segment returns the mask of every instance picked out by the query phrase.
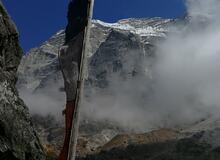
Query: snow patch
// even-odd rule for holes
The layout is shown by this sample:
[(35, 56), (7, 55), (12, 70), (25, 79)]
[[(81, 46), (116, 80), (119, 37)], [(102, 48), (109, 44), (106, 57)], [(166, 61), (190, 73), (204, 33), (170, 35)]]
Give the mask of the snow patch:
[[(143, 37), (148, 36), (152, 36), (165, 37), (165, 32), (167, 32), (167, 30), (165, 30), (165, 29), (158, 26), (154, 27), (150, 26), (145, 26), (145, 25), (140, 27), (136, 27), (129, 25), (131, 24), (119, 23), (108, 23), (98, 20), (93, 20), (93, 23), (96, 24), (103, 25), (101, 26), (112, 28), (121, 30), (130, 31), (132, 33), (139, 35)], [(94, 28), (94, 25), (93, 26)]]
[(63, 29), (59, 31), (54, 35), (57, 36), (64, 34), (64, 30)]

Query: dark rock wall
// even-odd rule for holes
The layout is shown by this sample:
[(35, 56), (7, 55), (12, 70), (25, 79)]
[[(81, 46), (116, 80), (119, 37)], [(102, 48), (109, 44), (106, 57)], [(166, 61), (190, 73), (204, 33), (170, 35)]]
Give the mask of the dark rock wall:
[(19, 97), (18, 93), (15, 86), (17, 79), (16, 72), (22, 56), (22, 50), (19, 45), (18, 37), (18, 33), (16, 28), (14, 24), (11, 20), (3, 6), (0, 0), (0, 159), (3, 160), (9, 159), (10, 160), (16, 159), (21, 160), (39, 160), (44, 159), (44, 155), (39, 141), (33, 128), (30, 118), (29, 112), (23, 101)]

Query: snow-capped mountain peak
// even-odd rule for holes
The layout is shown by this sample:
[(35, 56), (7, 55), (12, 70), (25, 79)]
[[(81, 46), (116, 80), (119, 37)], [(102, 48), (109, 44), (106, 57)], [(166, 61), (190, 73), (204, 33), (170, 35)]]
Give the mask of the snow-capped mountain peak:
[[(169, 19), (165, 20), (159, 19), (160, 21), (160, 23), (151, 23), (156, 21), (155, 17), (154, 19), (141, 19), (134, 21), (136, 19), (127, 19), (121, 20), (115, 23), (108, 23), (98, 20), (93, 20), (93, 28), (95, 24), (96, 25), (100, 25), (102, 26), (111, 28), (121, 30), (129, 31), (132, 33), (142, 36), (142, 37), (147, 36), (157, 36), (164, 37), (166, 32), (168, 31), (168, 29), (164, 27), (166, 23), (170, 23), (172, 21)], [(143, 23), (144, 21), (144, 25)]]

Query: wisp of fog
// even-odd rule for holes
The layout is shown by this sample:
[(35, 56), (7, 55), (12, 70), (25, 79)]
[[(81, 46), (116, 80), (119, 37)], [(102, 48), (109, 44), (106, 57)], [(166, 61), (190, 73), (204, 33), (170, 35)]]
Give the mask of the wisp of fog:
[[(217, 116), (220, 112), (220, 73), (220, 43), (220, 24), (219, 20), (220, 16), (220, 1), (216, 0), (188, 0), (186, 3), (188, 15), (183, 21), (188, 21), (181, 25), (171, 26), (172, 33), (168, 34), (165, 41), (158, 43), (155, 55), (155, 60), (152, 67), (152, 77), (153, 85), (147, 82), (147, 76), (137, 77), (130, 81), (125, 82), (121, 82), (117, 79), (113, 79), (110, 88), (112, 95), (108, 96), (102, 94), (98, 94), (93, 96), (91, 101), (84, 106), (90, 106), (93, 111), (92, 117), (104, 119), (105, 118), (110, 119), (119, 123), (126, 127), (134, 128), (144, 130), (160, 127), (179, 127), (196, 122), (211, 116)], [(147, 94), (144, 92), (148, 90), (149, 86), (153, 86), (151, 92)], [(88, 107), (86, 112), (90, 113)]]

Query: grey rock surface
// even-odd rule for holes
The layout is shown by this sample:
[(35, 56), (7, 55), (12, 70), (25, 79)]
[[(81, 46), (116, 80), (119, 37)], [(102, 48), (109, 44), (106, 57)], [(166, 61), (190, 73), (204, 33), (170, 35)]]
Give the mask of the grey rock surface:
[[(130, 94), (129, 96), (137, 98), (138, 104), (145, 103), (146, 99), (144, 99), (145, 95), (151, 88), (152, 82), (151, 67), (154, 60), (154, 51), (156, 42), (164, 39), (167, 33), (169, 33), (169, 25), (173, 23), (174, 20), (157, 18), (150, 19), (128, 19), (122, 20), (116, 23), (107, 23), (97, 20), (93, 20), (91, 32), (88, 59), (88, 74), (86, 75), (85, 96), (86, 98), (84, 106), (82, 109), (82, 117), (86, 114), (86, 116), (93, 116), (92, 119), (100, 117), (94, 113), (96, 109), (96, 104), (91, 104), (94, 99), (98, 97), (97, 94), (104, 95), (114, 102), (119, 94), (123, 95), (123, 93)], [(58, 53), (59, 47), (64, 43), (64, 32), (62, 29), (39, 47), (31, 50), (24, 56), (18, 70), (19, 77), (17, 85), (18, 88), (22, 97), (34, 113), (51, 112), (55, 114), (56, 117), (61, 116), (60, 112), (65, 101), (65, 96), (63, 90), (63, 81), (58, 62)], [(136, 94), (135, 90), (142, 90)], [(108, 106), (101, 107), (107, 110)], [(135, 87), (126, 87), (131, 85)], [(121, 85), (123, 87), (116, 87)], [(85, 106), (91, 106), (88, 108)]]
[(0, 159), (3, 160), (7, 159), (14, 160), (12, 159), (21, 160), (44, 160), (44, 155), (40, 143), (32, 126), (28, 109), (24, 103), (19, 97), (17, 90), (15, 86), (17, 79), (16, 72), (22, 56), (22, 51), (19, 45), (18, 38), (18, 34), (17, 30), (15, 26), (1, 2), (0, 3)]
[[(106, 121), (100, 122), (102, 121), (96, 121), (86, 120), (84, 119), (80, 124), (78, 141), (77, 148), (77, 156), (83, 156), (97, 152), (98, 149), (108, 142), (115, 136), (120, 133), (121, 133), (125, 132), (119, 129), (116, 125)], [(40, 139), (43, 144), (43, 145), (48, 156), (49, 154), (53, 157), (59, 156), (58, 155), (60, 150), (61, 150), (63, 143), (65, 129), (63, 125), (54, 116), (50, 115), (45, 116), (37, 115), (36, 114), (32, 116), (34, 126), (36, 129), (39, 135)]]
[[(137, 79), (145, 78), (144, 83), (147, 84), (137, 83), (137, 89), (142, 88), (143, 85), (148, 87), (150, 90), (151, 74), (151, 66), (154, 60), (154, 51), (156, 42), (164, 39), (169, 30), (169, 25), (173, 23), (174, 20), (157, 18), (151, 19), (128, 19), (122, 20), (116, 23), (107, 23), (97, 20), (93, 20), (90, 39), (88, 58), (88, 74), (85, 75), (87, 79), (85, 89), (86, 89), (85, 96), (88, 98), (95, 95), (100, 90), (111, 85), (110, 81), (115, 81), (116, 77), (124, 81), (123, 85), (128, 85)], [(27, 54), (23, 56), (21, 63), (18, 70), (18, 80), (17, 87), (20, 92), (20, 94), (33, 112), (38, 113), (43, 111), (48, 112), (48, 110), (55, 112), (56, 116), (60, 115), (60, 111), (65, 101), (65, 96), (63, 90), (63, 79), (60, 70), (58, 60), (58, 49), (63, 45), (65, 36), (63, 30), (61, 30), (37, 48), (31, 49)], [(145, 68), (141, 67), (142, 63), (144, 63)], [(142, 97), (144, 96), (136, 95), (136, 97)], [(43, 106), (46, 102), (47, 106)], [(37, 101), (34, 99), (40, 99)], [(41, 102), (47, 101), (41, 104)], [(131, 90), (135, 88), (130, 88)]]
[[(145, 56), (147, 57), (153, 55), (153, 48), (155, 41), (163, 39), (168, 31), (167, 26), (172, 23), (172, 20), (166, 19), (154, 18), (152, 19), (128, 19), (122, 20), (117, 23), (112, 24), (103, 22), (98, 20), (94, 20), (92, 26), (90, 40), (89, 51), (88, 55), (89, 63), (89, 70), (88, 74), (91, 76), (95, 69), (96, 71), (95, 75), (101, 75), (103, 71), (102, 69), (105, 59), (112, 58), (108, 65), (111, 65), (107, 72), (117, 72), (116, 65), (120, 65), (118, 61), (123, 61), (130, 56), (135, 57), (131, 63), (135, 63), (136, 59)], [(60, 74), (58, 62), (58, 53), (59, 47), (63, 46), (64, 40), (64, 32), (62, 29), (39, 47), (32, 49), (22, 58), (21, 64), (18, 71), (19, 75), (19, 79), (17, 84), (18, 88), (24, 88), (34, 92), (41, 88), (45, 88), (46, 84), (49, 84), (62, 81), (62, 78)], [(94, 77), (89, 78), (93, 80), (100, 78), (92, 76)], [(132, 50), (133, 52), (137, 51), (136, 55), (132, 55)], [(131, 73), (134, 67), (130, 67), (130, 71)], [(97, 58), (100, 58), (100, 61), (96, 61)], [(124, 47), (129, 47), (127, 49)]]
[[(153, 19), (126, 19), (112, 24), (94, 20), (92, 24), (88, 57), (88, 64), (89, 66), (86, 84), (86, 97), (88, 98), (95, 93), (93, 93), (93, 89), (101, 90), (108, 87), (110, 85), (111, 78), (118, 77), (123, 80), (132, 81), (133, 78), (140, 75), (145, 75), (147, 79), (151, 80), (151, 76), (150, 71), (143, 70), (141, 64), (147, 59), (147, 65), (150, 69), (154, 54), (154, 47), (155, 41), (163, 40), (168, 30), (167, 26), (172, 22), (172, 20), (166, 19), (155, 18)], [(38, 108), (38, 111), (33, 113), (39, 113), (39, 110), (49, 110), (47, 109), (54, 110), (59, 107), (59, 113), (62, 109), (62, 105), (65, 101), (64, 95), (61, 91), (63, 87), (63, 81), (58, 62), (58, 50), (63, 45), (65, 36), (63, 30), (58, 32), (47, 41), (43, 43), (40, 47), (32, 49), (23, 57), (18, 71), (19, 77), (17, 86), (21, 94), (27, 91), (28, 94), (22, 96), (28, 101), (30, 101), (30, 95), (37, 96), (35, 99), (39, 99), (32, 107), (33, 101), (27, 105), (31, 108)], [(114, 128), (108, 128), (108, 122), (103, 123), (103, 120), (95, 119), (82, 115), (81, 127), (80, 132), (79, 152), (83, 150), (89, 152), (94, 152), (98, 148), (107, 142), (117, 134), (120, 133), (121, 128), (113, 122), (111, 126), (117, 126)], [(55, 151), (59, 150), (63, 134), (61, 125), (50, 130), (49, 133), (47, 129), (40, 127), (36, 127), (44, 144), (51, 144)], [(42, 96), (47, 98), (46, 102), (48, 107), (42, 106), (39, 102)], [(53, 138), (48, 140), (48, 134)], [(81, 146), (86, 146), (86, 149), (82, 149)], [(87, 108), (86, 112), (91, 110)], [(137, 97), (141, 97), (140, 95), (136, 95)], [(82, 155), (86, 153), (78, 153)], [(52, 105), (49, 104), (53, 101)]]

